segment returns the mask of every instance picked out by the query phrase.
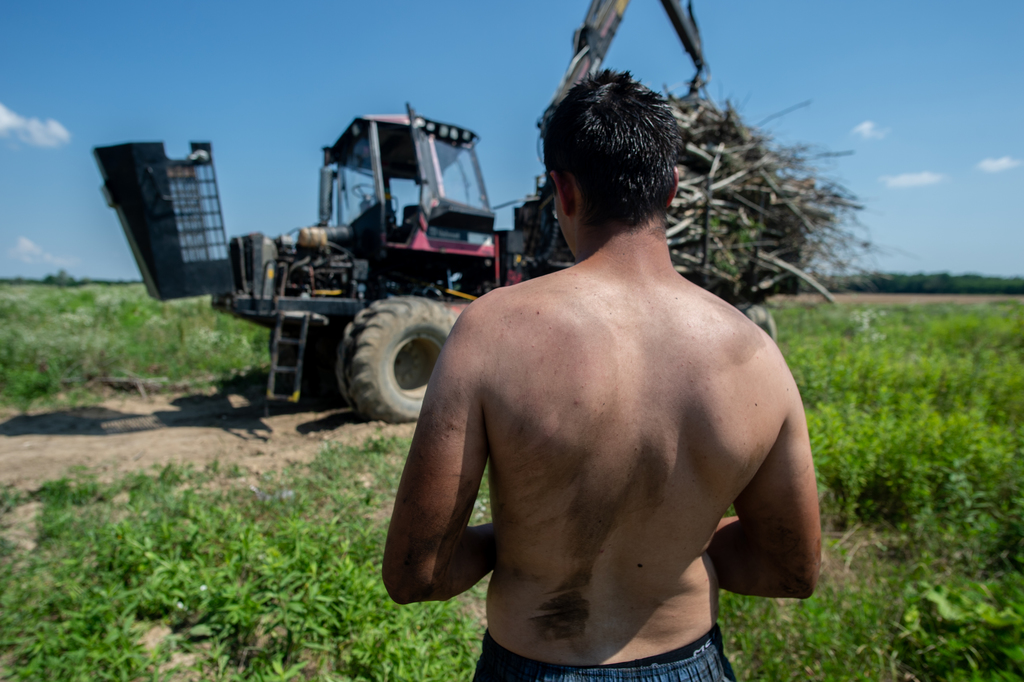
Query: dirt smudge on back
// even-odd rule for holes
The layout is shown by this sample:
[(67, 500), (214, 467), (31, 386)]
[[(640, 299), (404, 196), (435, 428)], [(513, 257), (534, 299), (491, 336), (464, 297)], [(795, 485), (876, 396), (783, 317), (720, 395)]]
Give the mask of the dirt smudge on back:
[(569, 639), (583, 635), (589, 615), (589, 602), (584, 598), (578, 589), (560, 594), (538, 606), (538, 610), (546, 613), (531, 618), (543, 639), (550, 640)]
[(597, 472), (580, 467), (572, 479), (577, 488), (566, 514), (566, 533), (570, 539), (568, 547), (574, 570), (538, 609), (542, 614), (532, 618), (541, 638), (549, 641), (583, 636), (590, 613), (589, 602), (583, 594), (590, 583), (595, 563), (602, 552), (602, 546), (625, 516), (657, 509), (663, 503), (669, 475), (669, 466), (663, 454), (650, 443), (637, 447), (624, 484), (618, 472)]

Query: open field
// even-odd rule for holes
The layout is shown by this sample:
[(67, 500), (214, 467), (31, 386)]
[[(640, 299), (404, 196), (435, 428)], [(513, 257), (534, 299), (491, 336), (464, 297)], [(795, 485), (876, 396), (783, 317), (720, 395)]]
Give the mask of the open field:
[[(29, 415), (10, 410), (0, 429), (0, 659), (10, 679), (467, 679), (484, 625), (479, 587), (455, 603), (398, 608), (388, 601), (378, 578), (381, 543), (411, 428), (360, 423), (343, 410), (310, 403), (311, 412), (281, 410), (264, 419), (257, 388), (224, 380), (251, 370), (255, 353), (176, 375), (175, 382), (199, 379), (191, 395), (137, 396), (64, 391), (40, 396)], [(822, 581), (814, 598), (801, 602), (723, 595), (721, 619), (728, 652), (743, 680), (1023, 680), (1024, 663), (1024, 306), (1012, 302), (984, 305), (877, 306), (784, 304), (776, 310), (781, 344), (804, 395), (815, 454), (827, 540)], [(235, 332), (195, 308), (198, 328)], [(488, 516), (485, 489), (477, 504), (477, 520)], [(116, 340), (123, 332), (110, 325), (99, 333)]]
[(156, 378), (180, 388), (197, 389), (242, 379), (267, 367), (268, 330), (211, 310), (208, 296), (164, 303), (148, 298), (142, 284), (132, 285), (90, 285), (72, 288), (0, 285), (0, 405), (23, 410), (33, 407), (61, 406), (97, 402), (96, 381), (105, 378)]
[[(968, 305), (995, 303), (1024, 303), (1024, 295), (1014, 294), (947, 294), (850, 292), (833, 294), (837, 303), (845, 305), (870, 305), (893, 306), (927, 304), (943, 304), (954, 303)], [(802, 293), (795, 295), (780, 295), (773, 298), (772, 302), (776, 305), (783, 305), (798, 303), (816, 305), (822, 303), (822, 296), (816, 293)]]

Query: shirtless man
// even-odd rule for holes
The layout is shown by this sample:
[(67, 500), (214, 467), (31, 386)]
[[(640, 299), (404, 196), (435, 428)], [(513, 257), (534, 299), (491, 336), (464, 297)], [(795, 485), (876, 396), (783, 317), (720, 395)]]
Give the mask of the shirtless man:
[[(383, 579), (396, 602), (451, 599), (493, 571), (487, 594), (488, 629), (476, 680), (593, 679), (732, 680), (716, 626), (719, 588), (750, 595), (807, 598), (815, 588), (820, 558), (820, 526), (815, 478), (802, 403), (786, 362), (770, 338), (733, 307), (685, 280), (673, 269), (665, 239), (666, 206), (677, 189), (678, 128), (664, 100), (623, 73), (606, 72), (575, 87), (560, 105), (545, 136), (545, 163), (557, 190), (556, 215), (577, 264), (566, 270), (491, 292), (468, 307), (458, 319), (433, 372), (400, 486), (384, 552)], [(493, 525), (467, 526), (488, 460)], [(738, 516), (722, 518), (732, 503)]]

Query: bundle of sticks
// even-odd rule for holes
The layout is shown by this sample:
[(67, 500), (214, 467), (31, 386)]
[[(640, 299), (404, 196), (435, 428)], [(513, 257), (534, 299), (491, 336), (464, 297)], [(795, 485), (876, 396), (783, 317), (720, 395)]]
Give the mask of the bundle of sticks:
[(807, 146), (785, 146), (775, 143), (768, 133), (745, 124), (731, 104), (722, 111), (707, 99), (668, 97), (684, 141), (679, 160), (679, 190), (668, 210), (667, 237), (674, 265), (680, 273), (733, 304), (758, 303), (773, 293), (795, 293), (801, 281), (830, 300), (831, 295), (815, 274), (845, 272), (867, 244), (857, 238), (854, 212), (861, 208), (852, 194), (840, 185), (820, 176), (812, 160), (826, 155), (814, 155)]

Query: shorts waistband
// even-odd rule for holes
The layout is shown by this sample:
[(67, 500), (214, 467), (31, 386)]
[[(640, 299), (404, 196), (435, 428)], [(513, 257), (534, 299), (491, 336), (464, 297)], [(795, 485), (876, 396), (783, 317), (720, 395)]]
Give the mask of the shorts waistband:
[(591, 666), (564, 666), (541, 662), (521, 656), (504, 648), (493, 639), (488, 632), (484, 635), (482, 656), (477, 669), (478, 680), (513, 680), (517, 682), (531, 680), (645, 680), (652, 679), (711, 680), (732, 679), (731, 670), (726, 674), (720, 631), (717, 623), (709, 632), (697, 640), (678, 649), (653, 656), (622, 663)]
[(693, 642), (675, 650), (644, 658), (626, 662), (589, 666), (579, 666), (587, 669), (598, 668), (631, 668), (648, 666), (654, 664), (666, 664), (673, 663), (694, 657), (712, 645), (716, 632), (719, 639), (721, 638), (720, 630), (717, 624), (707, 633)]

